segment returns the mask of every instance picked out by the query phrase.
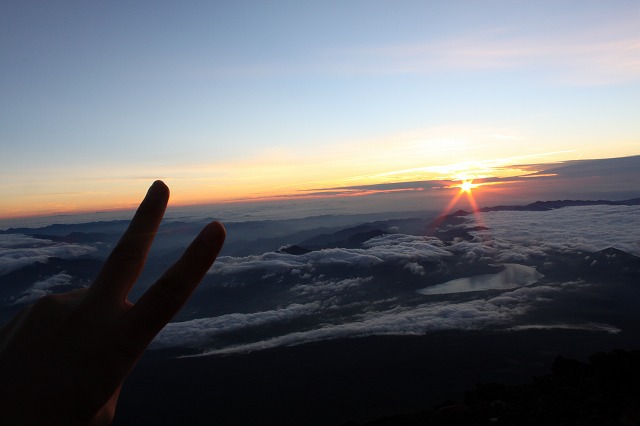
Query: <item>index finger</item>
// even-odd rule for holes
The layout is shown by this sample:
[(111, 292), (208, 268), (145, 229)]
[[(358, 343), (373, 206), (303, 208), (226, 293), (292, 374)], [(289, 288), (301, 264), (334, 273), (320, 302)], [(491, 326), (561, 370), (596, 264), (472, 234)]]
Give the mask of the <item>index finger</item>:
[(166, 271), (163, 275), (139, 300), (126, 314), (123, 325), (122, 335), (128, 347), (142, 351), (161, 329), (168, 323), (187, 300), (200, 282), (215, 260), (221, 249), (226, 235), (223, 225), (217, 222), (212, 222), (204, 228), (187, 249), (180, 259)]
[(127, 229), (105, 262), (97, 277), (89, 290), (87, 297), (102, 300), (106, 299), (113, 302), (125, 300), (131, 288), (142, 271), (149, 250), (164, 214), (169, 198), (169, 189), (163, 182), (158, 180), (153, 183), (140, 205)]

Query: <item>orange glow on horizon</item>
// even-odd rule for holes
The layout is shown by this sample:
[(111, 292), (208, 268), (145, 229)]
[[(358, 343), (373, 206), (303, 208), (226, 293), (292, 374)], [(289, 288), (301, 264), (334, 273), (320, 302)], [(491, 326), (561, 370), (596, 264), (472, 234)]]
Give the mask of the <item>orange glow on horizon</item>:
[[(281, 158), (268, 155), (266, 159), (224, 164), (200, 164), (183, 168), (179, 167), (164, 169), (160, 172), (154, 168), (143, 168), (132, 172), (126, 168), (106, 171), (98, 169), (96, 178), (82, 179), (67, 175), (46, 179), (35, 178), (22, 185), (8, 184), (0, 211), (0, 220), (42, 216), (81, 214), (96, 212), (131, 210), (136, 208), (151, 182), (157, 178), (162, 179), (171, 189), (170, 207), (284, 200), (364, 197), (378, 194), (405, 193), (413, 192), (416, 197), (421, 190), (430, 198), (429, 207), (435, 210), (447, 205), (445, 213), (454, 208), (464, 193), (469, 206), (478, 209), (473, 191), (481, 187), (482, 201), (494, 200), (497, 190), (489, 187), (509, 186), (542, 177), (555, 177), (553, 173), (544, 173), (544, 168), (540, 164), (509, 166), (521, 157), (416, 167), (396, 168), (391, 164), (369, 166), (368, 162), (349, 163), (349, 156), (333, 156), (329, 159), (313, 157), (313, 161), (320, 161), (319, 166), (309, 167), (309, 163), (291, 155)], [(82, 169), (77, 174), (84, 176), (94, 172)], [(336, 164), (335, 157), (345, 159)], [(527, 183), (525, 192), (533, 188)]]

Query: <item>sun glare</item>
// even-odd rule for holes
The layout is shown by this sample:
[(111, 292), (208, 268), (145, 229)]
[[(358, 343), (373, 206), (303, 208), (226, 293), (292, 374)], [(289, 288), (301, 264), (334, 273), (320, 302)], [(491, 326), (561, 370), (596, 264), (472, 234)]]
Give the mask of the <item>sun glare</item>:
[(472, 182), (473, 181), (465, 180), (461, 183), (460, 187), (463, 192), (470, 193), (472, 188), (474, 187), (474, 186)]
[(460, 193), (465, 193), (469, 195), (471, 194), (472, 190), (480, 186), (480, 184), (475, 184), (474, 185), (473, 180), (467, 179), (463, 179), (460, 184), (454, 185), (454, 187), (456, 187), (460, 188)]

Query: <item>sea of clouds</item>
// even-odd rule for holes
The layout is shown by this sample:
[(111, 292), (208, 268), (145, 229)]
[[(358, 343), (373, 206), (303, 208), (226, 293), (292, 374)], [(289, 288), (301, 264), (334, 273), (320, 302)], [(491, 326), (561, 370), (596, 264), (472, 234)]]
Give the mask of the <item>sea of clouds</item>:
[[(468, 227), (483, 226), (488, 229), (469, 231), (474, 239), (444, 242), (432, 236), (389, 233), (368, 240), (359, 248), (328, 248), (297, 255), (273, 251), (251, 256), (221, 256), (215, 263), (179, 321), (169, 324), (154, 340), (151, 348), (184, 347), (194, 348), (204, 354), (225, 354), (258, 350), (321, 340), (376, 335), (417, 335), (439, 330), (471, 330), (486, 329), (521, 330), (535, 328), (565, 328), (615, 333), (620, 330), (613, 325), (602, 323), (556, 321), (545, 324), (521, 322), (526, 315), (539, 307), (553, 302), (558, 296), (580, 291), (589, 284), (580, 279), (557, 281), (544, 280), (527, 286), (464, 294), (440, 295), (420, 294), (417, 290), (442, 283), (429, 281), (446, 273), (474, 265), (520, 264), (535, 267), (540, 260), (559, 253), (592, 252), (612, 247), (640, 257), (640, 206), (590, 206), (561, 208), (547, 211), (499, 211), (464, 217)], [(63, 243), (19, 234), (0, 234), (0, 279), (25, 267), (46, 263), (54, 257), (70, 260), (95, 255), (96, 245)], [(4, 300), (5, 305), (24, 305), (69, 284), (74, 278), (65, 270), (42, 276), (26, 286), (24, 290)], [(236, 304), (220, 315), (205, 308), (219, 294), (235, 294)], [(243, 306), (243, 300), (252, 299), (251, 307)]]
[[(597, 251), (612, 247), (640, 257), (640, 206), (617, 206), (595, 205), (597, 206), (568, 207), (541, 212), (533, 211), (499, 211), (482, 214), (480, 221), (490, 230), (475, 233), (484, 237), (506, 242), (507, 248), (518, 249), (524, 248), (542, 252), (552, 249), (561, 250), (570, 250)], [(509, 250), (503, 250), (503, 256), (509, 256)], [(525, 258), (530, 252), (522, 252)]]
[(52, 257), (70, 259), (85, 255), (89, 255), (96, 252), (96, 248), (91, 246), (56, 242), (46, 239), (39, 238), (18, 234), (0, 234), (0, 277), (28, 265), (36, 263), (45, 263)]
[[(424, 334), (435, 330), (498, 328), (517, 330), (537, 328), (558, 328), (618, 333), (620, 329), (609, 324), (593, 323), (577, 323), (517, 324), (518, 319), (542, 304), (552, 303), (556, 295), (578, 291), (589, 284), (580, 280), (561, 282), (546, 282), (525, 287), (504, 289), (500, 294), (478, 292), (461, 299), (457, 294), (449, 300), (416, 297), (415, 289), (398, 288), (382, 294), (376, 292), (377, 298), (366, 298), (374, 292), (375, 275), (366, 275), (375, 266), (404, 264), (403, 269), (418, 278), (425, 275), (426, 262), (432, 266), (445, 259), (455, 257), (458, 266), (473, 263), (510, 263), (531, 264), (555, 254), (582, 251), (599, 251), (610, 246), (640, 256), (640, 206), (591, 206), (565, 208), (547, 211), (515, 212), (491, 212), (466, 218), (469, 227), (481, 224), (489, 229), (472, 232), (475, 237), (472, 241), (459, 240), (446, 244), (434, 237), (396, 234), (385, 235), (368, 240), (361, 249), (331, 248), (296, 256), (272, 252), (256, 256), (220, 258), (209, 273), (222, 276), (251, 271), (259, 273), (261, 279), (251, 283), (237, 281), (235, 285), (260, 286), (266, 280), (279, 280), (289, 284), (290, 299), (288, 304), (279, 299), (281, 306), (259, 312), (198, 319), (170, 324), (155, 340), (153, 347), (187, 346), (201, 348), (205, 354), (224, 354), (256, 350), (320, 340), (375, 335), (391, 335)], [(259, 340), (239, 343), (219, 342), (216, 336), (229, 330), (246, 330), (267, 324), (294, 324), (302, 319), (316, 317), (316, 326), (309, 327), (309, 320), (298, 330), (295, 325), (281, 327), (282, 333)], [(325, 273), (327, 265), (345, 266), (361, 275), (348, 278), (334, 278)], [(360, 300), (347, 297), (354, 294), (363, 294)], [(295, 275), (296, 280), (284, 279), (288, 275)]]

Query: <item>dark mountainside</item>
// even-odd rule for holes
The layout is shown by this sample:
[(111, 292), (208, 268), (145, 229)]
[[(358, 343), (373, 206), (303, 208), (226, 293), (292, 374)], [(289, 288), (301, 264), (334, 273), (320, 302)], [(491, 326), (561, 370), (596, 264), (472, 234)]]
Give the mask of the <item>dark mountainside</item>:
[[(386, 417), (360, 424), (368, 426), (469, 425), (524, 425), (528, 426), (545, 425), (580, 425), (589, 426), (640, 425), (640, 350), (628, 351), (617, 350), (607, 353), (597, 353), (591, 356), (588, 363), (562, 357), (555, 358), (550, 374), (536, 377), (528, 384), (512, 386), (496, 383), (483, 383), (466, 392), (462, 401), (441, 404), (425, 411), (412, 414)], [(357, 426), (357, 422), (349, 422), (342, 426)]]
[(631, 339), (564, 330), (531, 330), (517, 333), (441, 332), (425, 336), (385, 336), (318, 342), (239, 355), (192, 358), (171, 358), (172, 352), (152, 351), (147, 353), (124, 385), (114, 425), (368, 425), (585, 425), (640, 425), (633, 413), (640, 399), (640, 356), (638, 351), (618, 351), (608, 354), (584, 355), (597, 353), (600, 347), (634, 344), (638, 336)]
[[(16, 298), (29, 288), (31, 283), (35, 282), (44, 277), (50, 276), (61, 273), (67, 274), (73, 277), (70, 283), (59, 289), (60, 293), (74, 290), (88, 285), (96, 276), (102, 265), (102, 261), (87, 257), (78, 258), (71, 260), (52, 257), (44, 263), (35, 263), (5, 274), (0, 279), (0, 301), (3, 302), (11, 301)], [(6, 322), (24, 307), (24, 305), (16, 305), (6, 304), (0, 311), (0, 326)], [(55, 291), (57, 289), (53, 288), (51, 290)]]

